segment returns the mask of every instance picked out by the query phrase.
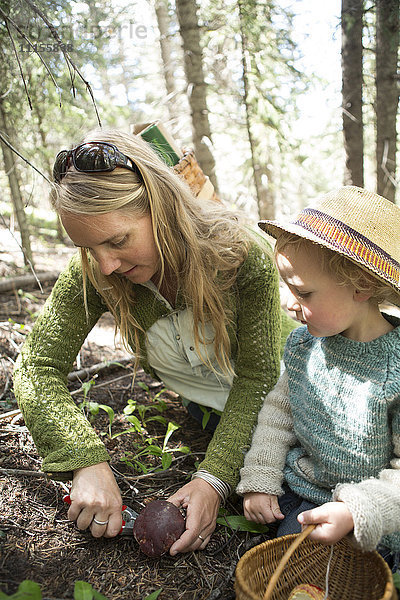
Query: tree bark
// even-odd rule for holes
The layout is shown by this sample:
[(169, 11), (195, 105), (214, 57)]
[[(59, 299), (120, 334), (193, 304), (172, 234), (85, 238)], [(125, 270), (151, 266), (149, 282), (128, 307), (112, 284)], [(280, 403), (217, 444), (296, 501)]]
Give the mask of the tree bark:
[(396, 190), (396, 146), (397, 138), (396, 123), (398, 103), (397, 64), (399, 41), (399, 0), (376, 0), (376, 101), (375, 105), (376, 115), (376, 146), (377, 180), (377, 193), (383, 195), (394, 203)]
[(344, 145), (346, 157), (344, 179), (345, 185), (356, 185), (362, 187), (364, 183), (363, 154), (362, 86), (363, 82), (362, 59), (362, 36), (363, 14), (363, 0), (342, 0), (341, 22), (342, 32), (342, 101)]
[(200, 31), (197, 18), (197, 6), (195, 0), (176, 0), (176, 6), (184, 54), (185, 74), (188, 86), (188, 92), (191, 114), (194, 146), (196, 157), (204, 173), (208, 175), (217, 192), (218, 187), (215, 172), (215, 161), (206, 140), (211, 141), (211, 131), (209, 122), (206, 95), (207, 86), (205, 82), (202, 61), (202, 51), (200, 41)]
[(176, 121), (179, 115), (179, 111), (176, 100), (177, 93), (175, 83), (173, 54), (169, 31), (168, 0), (156, 0), (155, 9), (160, 37), (159, 38), (161, 56), (163, 67), (163, 73), (167, 95), (169, 116), (172, 123)]
[(238, 1), (240, 26), (242, 57), (243, 101), (245, 109), (247, 134), (249, 141), (253, 174), (259, 217), (261, 219), (273, 219), (275, 216), (275, 203), (268, 187), (264, 185), (262, 179), (263, 175), (267, 176), (269, 182), (272, 174), (267, 172), (262, 168), (257, 159), (257, 144), (252, 133), (251, 104), (249, 97), (249, 77), (247, 63), (249, 54), (247, 46), (247, 41), (245, 29), (242, 2)]
[[(21, 245), (23, 253), (25, 265), (34, 266), (31, 248), (29, 227), (24, 210), (24, 205), (22, 196), (13, 152), (7, 145), (1, 142), (5, 170), (8, 178), (10, 191), (14, 209), (21, 237)], [(7, 121), (7, 116), (2, 102), (0, 99), (0, 129), (9, 140), (11, 139)]]
[[(42, 147), (45, 151), (47, 147), (47, 137), (43, 123), (44, 123), (44, 119), (42, 114), (41, 109), (40, 103), (37, 101), (33, 103), (33, 112), (37, 118), (37, 130), (40, 137)], [(60, 217), (56, 211), (54, 212), (56, 219), (57, 239), (62, 242), (64, 242), (64, 232)], [(43, 159), (46, 169), (46, 173), (51, 182), (52, 178), (53, 180), (52, 165), (49, 158), (44, 154)]]

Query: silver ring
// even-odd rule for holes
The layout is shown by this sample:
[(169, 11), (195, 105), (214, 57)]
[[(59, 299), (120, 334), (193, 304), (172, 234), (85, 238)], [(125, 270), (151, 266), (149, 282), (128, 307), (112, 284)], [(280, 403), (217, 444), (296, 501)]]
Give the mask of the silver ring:
[(95, 518), (93, 518), (93, 522), (97, 524), (103, 526), (101, 525), (105, 525), (108, 524), (109, 520), (108, 519), (105, 521), (99, 521)]
[(200, 535), (198, 535), (198, 538), (202, 541), (204, 542), (204, 538)]

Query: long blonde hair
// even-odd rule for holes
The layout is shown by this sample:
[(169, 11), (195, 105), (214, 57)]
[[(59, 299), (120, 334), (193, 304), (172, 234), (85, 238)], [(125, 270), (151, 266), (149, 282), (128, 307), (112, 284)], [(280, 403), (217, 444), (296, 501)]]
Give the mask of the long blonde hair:
[[(201, 354), (200, 343), (207, 343), (205, 332), (206, 323), (210, 321), (215, 331), (214, 344), (215, 355), (219, 366), (224, 373), (233, 373), (230, 363), (230, 344), (227, 327), (232, 317), (228, 304), (227, 293), (236, 280), (237, 271), (247, 256), (252, 236), (238, 218), (219, 203), (198, 201), (177, 174), (161, 160), (151, 146), (138, 137), (120, 131), (99, 129), (89, 133), (82, 142), (101, 141), (114, 144), (133, 161), (140, 171), (140, 175), (123, 168), (104, 173), (83, 173), (70, 169), (57, 187), (52, 199), (56, 211), (79, 215), (97, 215), (119, 210), (139, 217), (150, 213), (155, 242), (160, 261), (160, 287), (166, 273), (172, 274), (185, 303), (193, 311), (195, 347), (203, 361), (208, 362)], [(130, 347), (139, 361), (139, 332), (143, 330), (133, 316), (132, 308), (135, 302), (134, 288), (131, 282), (117, 274), (103, 275), (86, 248), (81, 248), (85, 299), (86, 295), (86, 276), (103, 298), (115, 321), (126, 347)]]

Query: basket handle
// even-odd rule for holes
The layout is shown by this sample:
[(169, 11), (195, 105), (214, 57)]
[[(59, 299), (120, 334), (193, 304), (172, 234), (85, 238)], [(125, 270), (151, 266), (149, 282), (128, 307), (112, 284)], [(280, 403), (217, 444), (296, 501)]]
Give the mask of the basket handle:
[(281, 559), (275, 571), (270, 579), (266, 590), (263, 597), (263, 600), (270, 600), (271, 597), (276, 584), (281, 574), (290, 558), (296, 549), (309, 534), (315, 529), (316, 525), (309, 525), (299, 534), (298, 534), (294, 540)]

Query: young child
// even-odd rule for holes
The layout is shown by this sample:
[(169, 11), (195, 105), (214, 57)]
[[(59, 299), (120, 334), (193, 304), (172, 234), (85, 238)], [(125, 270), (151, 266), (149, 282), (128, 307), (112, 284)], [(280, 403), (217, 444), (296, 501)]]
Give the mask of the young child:
[(275, 252), (278, 269), (289, 290), (288, 309), (294, 311), (303, 325), (289, 334), (284, 353), (285, 369), (274, 389), (266, 396), (236, 492), (244, 496), (244, 515), (250, 520), (262, 523), (280, 521), (277, 531), (278, 536), (299, 532), (304, 525), (317, 524), (310, 538), (330, 545), (349, 534), (363, 550), (378, 549), (393, 570), (397, 570), (400, 547), (400, 318), (380, 312), (378, 304), (384, 301), (400, 305), (400, 209), (384, 198), (356, 187), (346, 186), (321, 198), (314, 207), (303, 209), (293, 222), (261, 221), (259, 227), (277, 239)]

